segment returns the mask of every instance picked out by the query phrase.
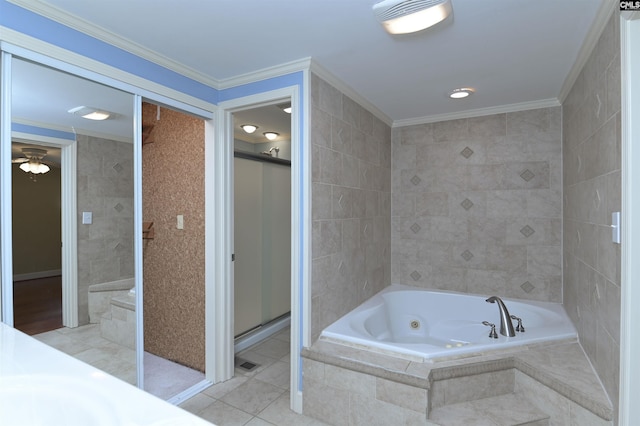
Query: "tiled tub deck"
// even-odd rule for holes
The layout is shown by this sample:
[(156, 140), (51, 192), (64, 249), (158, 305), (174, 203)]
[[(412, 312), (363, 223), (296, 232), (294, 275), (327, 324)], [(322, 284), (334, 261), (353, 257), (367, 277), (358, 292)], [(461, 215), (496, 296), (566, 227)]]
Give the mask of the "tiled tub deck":
[(304, 388), (303, 409), (304, 414), (334, 425), (481, 425), (485, 426), (504, 425), (580, 425), (601, 426), (614, 424), (614, 413), (610, 402), (580, 345), (574, 340), (528, 346), (510, 350), (428, 362), (416, 362), (320, 340), (309, 349), (303, 350), (303, 384)]

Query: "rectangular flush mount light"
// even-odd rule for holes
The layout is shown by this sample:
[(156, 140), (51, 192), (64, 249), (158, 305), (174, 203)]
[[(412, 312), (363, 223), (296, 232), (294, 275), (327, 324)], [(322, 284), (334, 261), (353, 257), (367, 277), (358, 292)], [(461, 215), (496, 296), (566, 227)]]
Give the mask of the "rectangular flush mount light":
[(78, 115), (86, 119), (95, 120), (105, 120), (113, 116), (114, 114), (110, 112), (91, 107), (80, 106), (68, 110), (68, 112), (73, 114)]
[(386, 31), (392, 34), (405, 34), (420, 31), (430, 27), (446, 19), (452, 12), (451, 0), (385, 0), (373, 5), (373, 11), (377, 19), (384, 27)]

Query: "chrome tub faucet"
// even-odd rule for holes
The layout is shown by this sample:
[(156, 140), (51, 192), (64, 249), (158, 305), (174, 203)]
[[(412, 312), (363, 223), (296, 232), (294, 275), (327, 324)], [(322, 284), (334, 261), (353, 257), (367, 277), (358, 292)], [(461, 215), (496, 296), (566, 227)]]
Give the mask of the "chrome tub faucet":
[(493, 296), (486, 299), (486, 302), (493, 303), (497, 303), (499, 309), (500, 315), (500, 334), (509, 337), (513, 337), (516, 335), (511, 319), (511, 317), (505, 304), (498, 296)]

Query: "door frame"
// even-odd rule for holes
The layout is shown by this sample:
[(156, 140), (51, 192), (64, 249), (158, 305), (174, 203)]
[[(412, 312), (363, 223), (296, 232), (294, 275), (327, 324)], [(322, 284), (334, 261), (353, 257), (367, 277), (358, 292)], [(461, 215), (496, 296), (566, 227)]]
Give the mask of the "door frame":
[[(61, 251), (62, 286), (62, 317), (64, 327), (73, 328), (78, 327), (77, 242), (77, 184), (76, 178), (77, 172), (77, 141), (19, 132), (12, 132), (12, 141), (17, 141), (22, 143), (55, 147), (61, 149), (61, 240), (62, 244)], [(13, 305), (12, 303), (10, 316), (13, 318)]]
[(308, 215), (309, 197), (308, 184), (310, 177), (308, 153), (302, 146), (300, 119), (302, 112), (300, 98), (300, 88), (296, 85), (222, 102), (218, 106), (215, 129), (212, 122), (206, 127), (205, 164), (214, 166), (205, 168), (205, 216), (207, 224), (215, 224), (206, 230), (205, 244), (207, 256), (206, 265), (212, 265), (212, 269), (207, 268), (207, 282), (214, 282), (213, 291), (207, 293), (207, 305), (213, 308), (207, 310), (207, 324), (212, 324), (213, 339), (207, 339), (207, 353), (212, 353), (214, 357), (207, 357), (207, 378), (215, 383), (231, 379), (234, 374), (233, 295), (233, 266), (232, 262), (233, 246), (233, 124), (232, 113), (239, 111), (291, 100), (292, 105), (291, 124), (291, 151), (292, 155), (291, 174), (291, 349), (290, 353), (291, 393), (291, 408), (300, 413), (302, 409), (301, 369), (299, 351), (304, 340), (303, 323), (303, 289), (308, 281), (308, 260), (309, 224), (304, 215)]
[(640, 51), (636, 48), (640, 43), (640, 12), (623, 12), (620, 21), (621, 92), (622, 96), (621, 114), (622, 176), (622, 197), (621, 294), (621, 310), (619, 392), (620, 391), (618, 414), (620, 425), (637, 424), (640, 419), (640, 407), (635, 400), (640, 391), (640, 367), (637, 362), (640, 352), (640, 311), (636, 308), (640, 303), (640, 265), (637, 261), (640, 251), (640, 226), (637, 221), (640, 216), (640, 197), (638, 190), (640, 175), (636, 165), (640, 162), (640, 120), (631, 117), (640, 117)]

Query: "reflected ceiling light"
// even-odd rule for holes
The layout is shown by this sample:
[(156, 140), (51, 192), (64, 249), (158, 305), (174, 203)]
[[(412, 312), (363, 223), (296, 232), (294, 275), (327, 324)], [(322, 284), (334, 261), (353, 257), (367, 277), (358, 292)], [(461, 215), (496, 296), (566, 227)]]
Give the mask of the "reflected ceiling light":
[(263, 135), (269, 140), (275, 140), (279, 135), (279, 133), (273, 132), (264, 132)]
[(448, 97), (452, 98), (453, 99), (462, 99), (467, 97), (474, 93), (476, 91), (472, 88), (468, 88), (464, 87), (466, 88), (458, 88), (453, 90), (448, 93)]
[(245, 132), (250, 134), (255, 132), (258, 128), (258, 126), (249, 124), (244, 124), (240, 126)]
[(99, 109), (91, 107), (83, 106), (78, 106), (67, 111), (73, 114), (78, 115), (86, 119), (95, 120), (102, 121), (100, 120), (105, 120), (115, 115), (113, 113)]
[(46, 173), (50, 171), (50, 167), (40, 161), (47, 155), (47, 150), (43, 149), (35, 148), (23, 148), (22, 150), (24, 157), (16, 159), (14, 162), (21, 162), (19, 168), (27, 173), (38, 174), (42, 174)]
[(40, 162), (37, 160), (30, 160), (29, 162), (25, 162), (20, 165), (20, 169), (27, 173), (38, 174), (43, 174), (49, 172), (50, 170), (49, 166)]
[(285, 112), (289, 114), (291, 114), (292, 108), (290, 103), (284, 103), (286, 104), (281, 104), (277, 106), (282, 109)]
[(420, 31), (430, 27), (446, 19), (452, 12), (451, 0), (385, 0), (373, 5), (373, 12), (378, 20), (390, 34), (405, 34)]

